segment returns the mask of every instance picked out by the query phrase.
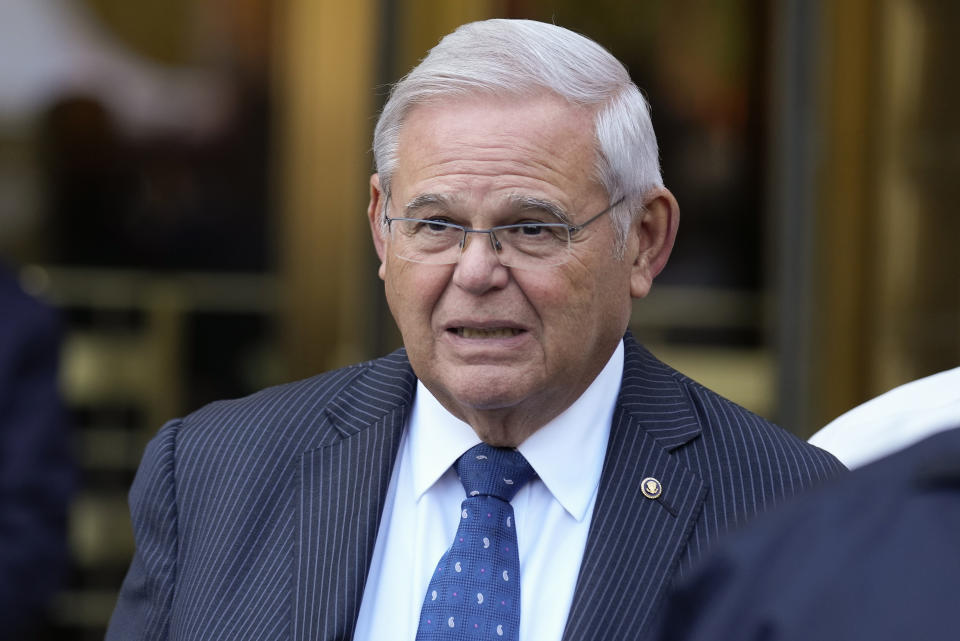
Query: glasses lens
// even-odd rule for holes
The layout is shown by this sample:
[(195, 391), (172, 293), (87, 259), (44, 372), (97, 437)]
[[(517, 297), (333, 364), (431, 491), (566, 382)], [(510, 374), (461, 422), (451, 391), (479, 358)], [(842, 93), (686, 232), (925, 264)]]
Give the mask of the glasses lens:
[[(470, 232), (492, 233), (493, 246), (501, 265), (525, 269), (542, 269), (565, 263), (570, 257), (570, 230), (566, 225), (550, 223), (529, 223), (496, 227), (490, 230), (470, 230)], [(443, 221), (398, 218), (390, 220), (390, 232), (395, 254), (400, 258), (408, 261), (429, 264), (452, 264), (458, 262), (465, 233), (462, 227)]]
[(462, 228), (440, 221), (400, 219), (390, 219), (390, 229), (396, 255), (401, 258), (409, 261), (432, 264), (449, 264), (457, 262), (463, 233)]
[(570, 255), (570, 240), (569, 229), (566, 225), (549, 223), (528, 223), (495, 228), (494, 232), (502, 247), (500, 262), (507, 266), (529, 269), (545, 268), (561, 264), (567, 261)]

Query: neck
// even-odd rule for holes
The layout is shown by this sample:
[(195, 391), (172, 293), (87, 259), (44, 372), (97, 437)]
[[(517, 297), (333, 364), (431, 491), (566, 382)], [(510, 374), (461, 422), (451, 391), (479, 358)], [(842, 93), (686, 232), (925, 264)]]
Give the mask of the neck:
[(517, 447), (531, 435), (565, 411), (576, 401), (589, 385), (569, 391), (565, 394), (555, 394), (548, 398), (527, 399), (524, 403), (515, 406), (495, 408), (479, 408), (460, 405), (450, 398), (435, 394), (438, 401), (452, 414), (469, 425), (483, 442), (495, 447)]
[[(462, 402), (443, 388), (439, 389), (421, 380), (436, 401), (448, 412), (471, 427), (483, 442), (496, 447), (517, 447), (538, 430), (542, 428), (573, 406), (590, 387), (611, 361), (618, 348), (616, 346), (607, 360), (595, 371), (591, 371), (574, 384), (568, 386), (558, 385), (544, 389), (516, 403), (498, 405), (494, 403), (482, 406)], [(615, 362), (617, 370), (611, 369), (611, 376), (616, 376), (618, 390), (623, 361), (622, 357)], [(608, 382), (613, 385), (613, 377)]]
[(489, 418), (485, 416), (483, 420), (466, 420), (483, 442), (495, 447), (516, 448), (532, 434), (546, 424), (549, 420), (544, 421), (515, 423), (510, 421), (484, 420)]

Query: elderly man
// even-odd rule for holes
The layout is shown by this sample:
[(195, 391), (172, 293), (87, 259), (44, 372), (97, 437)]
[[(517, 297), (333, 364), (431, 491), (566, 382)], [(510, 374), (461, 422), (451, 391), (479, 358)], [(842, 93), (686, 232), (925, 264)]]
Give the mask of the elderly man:
[(149, 447), (130, 496), (138, 548), (111, 624), (109, 639), (521, 639), (525, 641), (644, 638), (652, 628), (665, 589), (721, 532), (774, 502), (843, 469), (835, 459), (720, 397), (659, 362), (626, 334), (633, 298), (644, 297), (670, 254), (678, 223), (678, 205), (659, 177), (656, 144), (645, 102), (620, 63), (594, 42), (556, 26), (528, 21), (492, 20), (463, 26), (443, 40), (418, 67), (396, 85), (375, 129), (376, 174), (371, 180), (368, 215), (390, 307), (406, 348), (381, 359), (209, 407), (166, 425)]

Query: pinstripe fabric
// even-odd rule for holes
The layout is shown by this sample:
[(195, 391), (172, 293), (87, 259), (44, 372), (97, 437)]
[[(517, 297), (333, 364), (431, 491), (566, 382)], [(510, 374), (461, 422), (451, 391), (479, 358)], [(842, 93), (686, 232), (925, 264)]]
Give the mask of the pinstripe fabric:
[(416, 382), (402, 350), (386, 358), (271, 389), (240, 400), (215, 403), (179, 421), (168, 423), (149, 445), (129, 497), (137, 549), (107, 634), (109, 640), (154, 639), (214, 640), (345, 639), (352, 634), (392, 466)]
[[(667, 588), (721, 533), (793, 493), (843, 471), (842, 465), (827, 453), (812, 447), (793, 435), (721, 397), (658, 361), (628, 335), (624, 376), (605, 461), (600, 488), (575, 595), (563, 640), (647, 639)], [(658, 500), (648, 500), (638, 491), (641, 480), (649, 475), (660, 480), (664, 491)]]
[[(242, 641), (351, 639), (397, 449), (417, 382), (402, 350), (388, 357), (258, 393), (243, 399), (212, 404), (187, 417), (167, 424), (149, 445), (130, 495), (137, 549), (108, 632), (108, 640), (154, 639)], [(833, 458), (705, 389), (654, 359), (627, 335), (624, 377), (590, 534), (565, 635), (565, 640), (640, 638), (650, 626), (666, 586), (723, 531), (775, 501), (842, 469)], [(652, 502), (635, 490), (645, 476), (654, 476), (663, 484), (663, 496)]]

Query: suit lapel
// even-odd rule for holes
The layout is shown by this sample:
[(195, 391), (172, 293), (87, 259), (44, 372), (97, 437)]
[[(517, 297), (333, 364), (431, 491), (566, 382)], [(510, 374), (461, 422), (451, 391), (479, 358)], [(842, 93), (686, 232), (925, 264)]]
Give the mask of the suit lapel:
[(326, 409), (326, 428), (336, 435), (332, 442), (302, 454), (298, 468), (299, 501), (294, 582), (293, 640), (298, 641), (327, 641), (352, 639), (394, 462), (417, 382), (404, 359), (388, 373), (374, 370), (352, 382)]
[[(614, 418), (589, 535), (563, 640), (636, 638), (648, 629), (664, 591), (673, 577), (706, 497), (706, 486), (700, 478), (677, 460), (672, 451), (697, 437), (701, 430), (686, 396), (671, 375), (671, 371), (636, 344), (628, 334), (625, 344), (627, 348), (622, 388)], [(663, 493), (656, 499), (647, 498), (640, 490), (642, 481), (649, 477), (659, 480)]]

